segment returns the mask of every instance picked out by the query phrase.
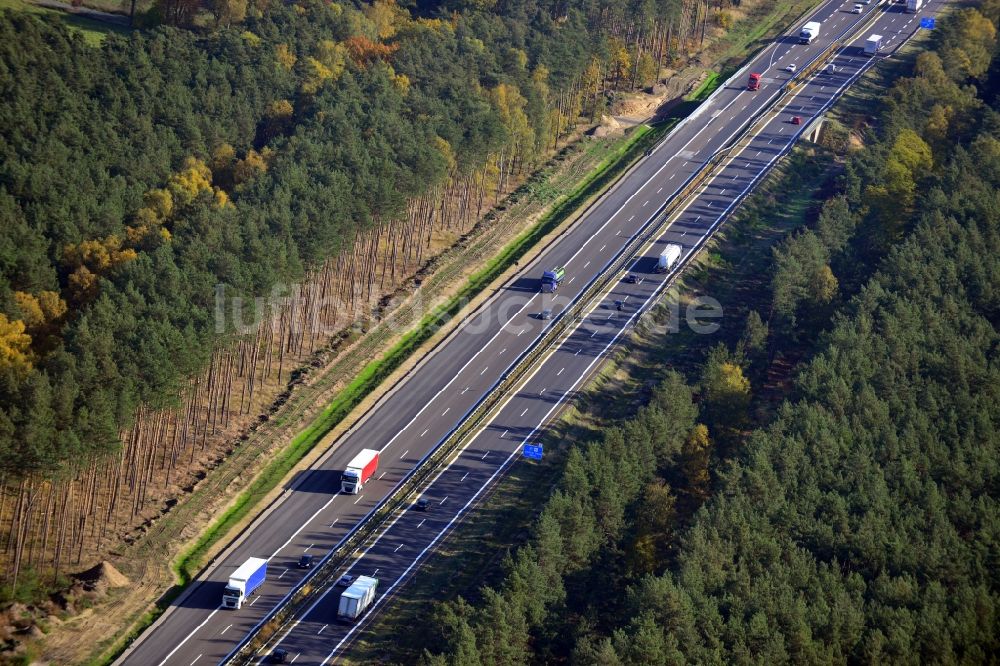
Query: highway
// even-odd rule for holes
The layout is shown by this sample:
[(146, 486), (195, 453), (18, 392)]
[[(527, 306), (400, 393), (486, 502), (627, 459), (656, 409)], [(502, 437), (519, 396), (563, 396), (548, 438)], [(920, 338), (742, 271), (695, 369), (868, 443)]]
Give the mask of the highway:
[[(323, 558), (391, 491), (409, 471), (451, 433), (552, 323), (537, 316), (546, 307), (557, 315), (598, 276), (699, 166), (738, 132), (746, 120), (778, 95), (788, 63), (800, 66), (825, 50), (842, 30), (885, 9), (872, 2), (860, 16), (848, 12), (853, 3), (834, 0), (821, 6), (812, 19), (824, 22), (819, 39), (802, 46), (794, 36), (779, 37), (727, 86), (719, 89), (695, 114), (634, 168), (533, 263), (525, 267), (472, 314), (339, 440), (314, 467), (298, 475), (286, 490), (117, 662), (127, 664), (204, 664), (223, 662), (235, 647), (309, 573), (294, 566), (304, 552)], [(519, 454), (521, 447), (562, 407), (669, 277), (651, 272), (664, 242), (677, 242), (689, 252), (724, 220), (738, 199), (788, 148), (802, 128), (787, 122), (792, 114), (808, 118), (827, 105), (870, 60), (858, 45), (872, 31), (886, 36), (890, 50), (913, 32), (915, 16), (902, 13), (902, 5), (891, 5), (861, 39), (836, 56), (837, 73), (819, 75), (799, 88), (787, 112), (772, 120), (680, 214), (665, 235), (648, 246), (633, 271), (646, 277), (640, 284), (618, 283), (514, 394), (508, 398), (491, 423), (473, 437), (457, 460), (439, 475), (425, 493), (433, 507), (425, 514), (409, 510), (398, 516), (373, 547), (352, 565), (351, 574), (373, 574), (380, 579), (380, 603), (414, 571), (421, 557)], [(357, 628), (335, 624), (336, 594), (329, 594), (317, 603), (280, 642), (300, 664), (323, 663), (348, 647)], [(268, 578), (261, 590), (239, 612), (220, 608), (222, 590), (230, 573), (250, 556), (269, 558)], [(341, 468), (363, 447), (381, 450), (380, 470), (359, 496), (338, 494)], [(566, 277), (557, 294), (539, 294), (537, 283), (543, 269), (566, 265)], [(748, 71), (763, 72), (761, 90), (747, 92), (744, 82)], [(624, 300), (622, 312), (607, 304)]]

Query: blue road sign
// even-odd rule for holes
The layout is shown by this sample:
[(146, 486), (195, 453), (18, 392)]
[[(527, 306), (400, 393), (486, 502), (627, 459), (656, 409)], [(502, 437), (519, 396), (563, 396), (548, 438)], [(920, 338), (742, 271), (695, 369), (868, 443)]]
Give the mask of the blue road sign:
[(921, 18), (920, 23), (920, 28), (927, 29), (935, 29), (935, 18), (931, 17), (924, 17), (926, 18)]
[(523, 448), (523, 456), (530, 459), (541, 460), (543, 455), (543, 445), (537, 445), (525, 444)]

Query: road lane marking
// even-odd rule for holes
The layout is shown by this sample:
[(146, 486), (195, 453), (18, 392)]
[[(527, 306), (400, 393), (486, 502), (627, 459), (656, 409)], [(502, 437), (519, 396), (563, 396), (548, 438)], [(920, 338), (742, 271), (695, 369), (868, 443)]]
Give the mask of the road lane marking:
[(221, 631), (220, 634), (221, 635), (225, 634), (225, 633), (234, 625), (230, 624)]
[(250, 602), (249, 606), (252, 606), (260, 597), (260, 595), (258, 595), (254, 597), (253, 601)]
[(509, 430), (505, 430), (501, 435), (500, 438), (502, 439), (507, 435), (508, 431)]
[(526, 413), (528, 410), (528, 408), (525, 408), (523, 412), (522, 412), (520, 416), (523, 417)]
[(318, 509), (305, 521), (301, 525), (277, 550), (272, 553), (268, 560), (272, 559), (282, 550), (309, 524), (317, 517), (317, 515), (328, 507), (338, 495), (334, 494), (325, 504)]
[(281, 579), (288, 571), (288, 569), (286, 567), (278, 577), (278, 579)]
[(331, 529), (339, 520), (339, 518), (337, 518), (332, 521), (329, 526)]
[(373, 578), (376, 574), (377, 574), (380, 569), (381, 568), (376, 568), (374, 572), (371, 574)]
[(402, 548), (403, 544), (400, 544), (394, 549), (393, 553), (398, 552), (399, 549)]
[(489, 455), (490, 451), (488, 449), (483, 455), (481, 458), (481, 460), (483, 460)]
[(676, 173), (672, 173), (668, 179), (668, 180), (672, 180), (675, 177)]
[(523, 334), (525, 329), (521, 329), (518, 333), (517, 335), (518, 337)]
[(659, 194), (662, 190), (663, 189), (662, 186), (657, 190), (657, 192), (655, 193)]
[(440, 501), (440, 505), (443, 505), (447, 500), (450, 496), (449, 494), (448, 496), (446, 496)]
[(570, 278), (567, 284), (571, 284), (575, 279), (575, 276), (574, 276)]
[(486, 366), (481, 372), (480, 374), (482, 375), (488, 370), (488, 366)]
[(575, 356), (579, 355), (579, 354), (581, 350), (579, 348), (574, 355)]
[(192, 666), (203, 656), (203, 652), (202, 654), (199, 654), (191, 663), (190, 661), (190, 666)]
[(426, 435), (429, 430), (430, 429), (425, 429), (421, 434), (420, 436), (422, 437)]
[(387, 472), (385, 471), (383, 471), (378, 478), (380, 480), (382, 479)]
[(446, 415), (450, 410), (450, 406), (449, 405), (442, 413), (442, 417)]
[(464, 481), (467, 477), (469, 473), (470, 472), (466, 472), (461, 479), (460, 482), (464, 482)]
[(501, 355), (507, 351), (507, 348), (503, 348), (499, 353), (498, 356)]
[(590, 337), (594, 337), (597, 333), (598, 331), (595, 329), (592, 333)]
[(426, 519), (426, 518), (420, 521), (417, 526), (418, 528), (422, 526)]
[(464, 395), (469, 389), (469, 387), (466, 387), (460, 394), (460, 395)]
[(632, 215), (628, 220), (628, 222), (631, 222), (634, 218), (636, 216)]
[(648, 205), (649, 201), (650, 200), (646, 200), (642, 205), (644, 207)]
[(599, 252), (603, 252), (607, 245), (605, 244), (600, 248)]
[(362, 494), (355, 500), (354, 504), (358, 504), (360, 502), (364, 495)]
[[(462, 365), (454, 375), (436, 394), (426, 401), (424, 405), (410, 420), (405, 427), (400, 430), (380, 449), (380, 453), (385, 452), (395, 441), (409, 425), (413, 423), (432, 403), (440, 395), (478, 358), (479, 354), (489, 348), (493, 341), (497, 339), (507, 325), (529, 306), (535, 297), (532, 297), (525, 302), (490, 338), (486, 343), (481, 346), (471, 358)], [(458, 332), (462, 331), (468, 322), (474, 318), (475, 313), (465, 319), (456, 330)], [(611, 220), (607, 220), (595, 233), (600, 233)], [(582, 249), (581, 248), (571, 258), (575, 257)]]
[(409, 452), (409, 450), (407, 450), (400, 456), (400, 459), (406, 458), (405, 457)]
[(556, 376), (558, 376), (562, 374), (562, 373), (565, 369), (565, 366), (558, 371)]
[(587, 261), (583, 268), (587, 268), (590, 265), (591, 261)]
[(317, 632), (317, 635), (319, 635), (330, 625), (326, 624)]

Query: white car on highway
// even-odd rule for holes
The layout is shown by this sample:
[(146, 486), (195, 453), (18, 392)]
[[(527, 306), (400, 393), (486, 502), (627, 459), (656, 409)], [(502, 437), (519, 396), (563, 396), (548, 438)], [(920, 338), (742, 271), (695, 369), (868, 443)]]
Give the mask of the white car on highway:
[(784, 68), (785, 70), (786, 71), (794, 74), (797, 70), (797, 66), (794, 64), (789, 64)]

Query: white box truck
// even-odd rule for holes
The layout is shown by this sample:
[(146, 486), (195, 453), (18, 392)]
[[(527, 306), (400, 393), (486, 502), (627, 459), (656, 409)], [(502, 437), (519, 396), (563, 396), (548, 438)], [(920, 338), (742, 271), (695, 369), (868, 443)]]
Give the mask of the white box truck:
[(680, 257), (683, 250), (680, 245), (671, 243), (666, 246), (664, 250), (660, 255), (658, 259), (657, 272), (662, 273), (668, 272), (674, 265)]
[(370, 606), (374, 600), (378, 584), (378, 579), (366, 576), (359, 576), (341, 595), (338, 608), (338, 618), (350, 622), (356, 621)]
[(805, 24), (802, 28), (799, 34), (800, 44), (810, 44), (819, 34), (821, 23), (816, 21), (812, 21)]
[(267, 564), (267, 559), (251, 557), (233, 572), (223, 593), (223, 607), (239, 610), (246, 599), (254, 593), (264, 582), (266, 578)]
[(379, 460), (379, 451), (371, 449), (364, 449), (355, 456), (347, 465), (342, 475), (342, 493), (357, 494), (362, 490), (364, 485), (372, 476), (377, 468)]
[(873, 34), (867, 39), (864, 50), (864, 54), (873, 55), (879, 52), (883, 46), (883, 37), (877, 34)]
[(906, 13), (918, 13), (921, 9), (924, 3), (924, 0), (906, 0)]

